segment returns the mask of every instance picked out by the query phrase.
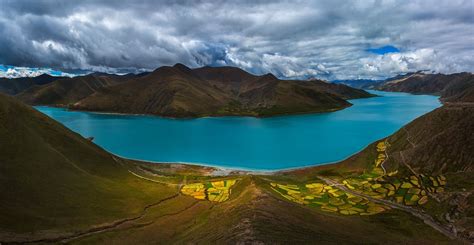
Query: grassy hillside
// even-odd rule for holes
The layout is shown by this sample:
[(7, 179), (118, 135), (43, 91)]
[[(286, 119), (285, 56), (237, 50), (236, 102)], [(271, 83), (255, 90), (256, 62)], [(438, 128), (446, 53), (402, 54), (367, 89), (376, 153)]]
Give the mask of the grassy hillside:
[(474, 138), (474, 107), (470, 106), (462, 106), (448, 105), (435, 110), (417, 119), (389, 138), (389, 140), (393, 146), (394, 156), (392, 160), (400, 162), (403, 159), (394, 152), (399, 152), (403, 153), (404, 159), (411, 164), (414, 169), (426, 172), (435, 173), (454, 172), (459, 171), (466, 172), (470, 172), (474, 171), (474, 145), (472, 141)]
[(84, 244), (97, 243), (107, 243), (122, 244), (143, 243), (147, 244), (156, 241), (180, 244), (187, 243), (218, 244), (251, 243), (322, 243), (326, 244), (355, 243), (379, 243), (383, 242), (402, 243), (411, 242), (415, 243), (450, 242), (445, 238), (438, 234), (422, 223), (406, 214), (396, 211), (391, 211), (377, 216), (351, 217), (325, 213), (314, 208), (289, 202), (274, 194), (268, 187), (269, 183), (262, 178), (245, 176), (241, 178), (233, 189), (229, 200), (221, 203), (202, 201), (182, 200), (174, 204), (180, 209), (171, 215), (164, 216), (162, 210), (151, 210), (148, 217), (119, 229), (74, 240), (74, 243)]
[[(473, 203), (474, 183), (471, 178), (474, 173), (474, 106), (469, 103), (457, 101), (444, 106), (416, 119), (392, 135), (369, 146), (361, 152), (340, 163), (302, 169), (282, 173), (280, 174), (291, 181), (308, 181), (322, 176), (343, 185), (357, 192), (376, 197), (397, 204), (402, 204), (411, 208), (422, 216), (428, 213), (427, 220), (433, 223), (445, 232), (465, 241), (473, 241), (472, 231), (474, 231), (474, 210)], [(380, 150), (380, 144), (385, 150)], [(390, 192), (393, 187), (395, 192)]]
[(37, 233), (53, 236), (56, 231), (70, 232), (140, 213), (145, 206), (167, 196), (174, 194), (174, 189), (140, 180), (130, 174), (128, 170), (107, 153), (97, 146), (44, 115), (8, 96), (0, 95), (0, 191), (2, 198), (0, 205), (0, 237), (9, 237), (9, 233), (19, 238)]

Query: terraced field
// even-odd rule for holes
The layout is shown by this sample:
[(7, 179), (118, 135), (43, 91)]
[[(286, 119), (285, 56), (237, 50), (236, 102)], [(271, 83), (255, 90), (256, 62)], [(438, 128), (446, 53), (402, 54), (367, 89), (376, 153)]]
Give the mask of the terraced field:
[(181, 189), (181, 193), (191, 196), (199, 200), (207, 200), (215, 202), (223, 202), (228, 200), (231, 191), (231, 187), (236, 183), (237, 179), (233, 179), (229, 180), (225, 180), (209, 182), (201, 183), (195, 183), (184, 185)]
[(272, 189), (280, 194), (285, 198), (290, 201), (319, 208), (321, 211), (339, 213), (345, 215), (352, 215), (356, 214), (363, 215), (373, 215), (384, 211), (390, 207), (388, 207), (371, 202), (365, 198), (358, 197), (326, 184), (320, 183), (310, 183), (303, 186), (288, 184), (287, 185), (275, 183), (271, 183)]
[[(387, 200), (408, 206), (424, 205), (428, 202), (430, 193), (438, 193), (443, 192), (446, 184), (446, 177), (442, 175), (436, 176), (428, 176), (421, 173), (419, 177), (414, 175), (408, 176), (401, 176), (397, 170), (387, 173), (383, 164), (388, 159), (387, 150), (390, 146), (386, 141), (381, 141), (376, 144), (377, 157), (370, 169), (359, 176), (335, 179), (350, 190), (360, 193), (372, 198)], [(303, 186), (295, 184), (284, 184), (273, 182), (270, 183), (272, 189), (288, 200), (297, 203), (320, 208), (322, 211), (339, 213), (345, 215), (371, 215), (379, 213), (389, 209), (389, 207), (379, 204), (374, 203), (363, 197), (353, 195), (327, 183), (317, 182), (308, 183)]]

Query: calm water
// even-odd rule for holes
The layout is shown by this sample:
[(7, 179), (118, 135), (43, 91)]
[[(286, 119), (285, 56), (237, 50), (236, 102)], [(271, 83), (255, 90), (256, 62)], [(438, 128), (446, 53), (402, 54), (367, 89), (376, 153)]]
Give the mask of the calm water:
[(286, 116), (260, 119), (248, 117), (233, 117), (186, 119), (169, 119), (151, 116), (131, 116), (68, 111), (59, 108), (43, 107), (35, 107), (40, 111), (60, 122), (71, 129), (86, 137), (94, 136), (94, 142), (111, 152), (124, 157), (151, 161), (200, 163), (217, 166), (243, 169), (272, 170), (326, 163), (341, 160), (359, 151), (372, 142), (389, 135), (410, 121), (440, 106), (436, 96), (416, 95), (371, 91), (384, 97), (351, 100), (352, 107), (337, 112), (308, 115)]

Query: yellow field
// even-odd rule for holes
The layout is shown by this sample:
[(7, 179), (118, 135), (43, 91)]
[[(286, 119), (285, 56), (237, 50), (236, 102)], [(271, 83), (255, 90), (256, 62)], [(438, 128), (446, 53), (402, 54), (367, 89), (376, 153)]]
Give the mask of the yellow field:
[[(446, 185), (446, 177), (442, 175), (436, 176), (427, 176), (423, 175), (417, 176), (398, 176), (398, 170), (393, 170), (386, 175), (381, 165), (385, 160), (386, 156), (385, 152), (390, 145), (382, 141), (376, 145), (377, 157), (371, 171), (359, 176), (341, 180), (342, 184), (349, 189), (365, 194), (377, 199), (387, 199), (394, 202), (410, 206), (417, 205), (424, 205), (429, 201), (428, 192), (438, 193), (444, 191), (443, 185)], [(366, 199), (352, 195), (332, 186), (316, 182), (314, 183), (307, 183), (301, 186), (290, 184), (270, 183), (272, 189), (288, 200), (300, 204), (318, 207), (323, 211), (337, 213), (344, 215), (373, 215), (384, 211), (389, 208), (372, 202)]]
[(427, 176), (422, 174), (419, 176), (397, 177), (398, 170), (393, 170), (385, 175), (380, 165), (386, 158), (385, 152), (390, 145), (382, 141), (377, 144), (376, 149), (378, 153), (372, 171), (356, 178), (351, 178), (343, 180), (342, 183), (347, 187), (353, 190), (359, 191), (374, 198), (383, 199), (387, 199), (410, 206), (413, 205), (425, 205), (429, 200), (427, 192), (439, 193), (444, 191), (443, 185), (446, 185), (446, 177), (441, 175), (437, 176)]
[(235, 178), (231, 180), (226, 180), (218, 181), (203, 183), (196, 183), (184, 185), (181, 189), (181, 194), (188, 195), (200, 200), (207, 200), (215, 202), (223, 202), (228, 200), (231, 190), (231, 188), (236, 182)]
[[(307, 205), (314, 207), (318, 207), (321, 211), (327, 212), (338, 213), (344, 215), (371, 215), (379, 213), (390, 208), (373, 203), (366, 199), (352, 195), (332, 186), (321, 183), (309, 183), (300, 188), (299, 186), (293, 185), (274, 183), (270, 183), (271, 189), (278, 193), (287, 200), (300, 204)], [(350, 185), (346, 180), (345, 184)]]

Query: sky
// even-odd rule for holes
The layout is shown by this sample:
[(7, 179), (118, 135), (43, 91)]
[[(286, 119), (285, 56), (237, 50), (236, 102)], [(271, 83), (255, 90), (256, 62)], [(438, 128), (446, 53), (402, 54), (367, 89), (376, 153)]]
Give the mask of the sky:
[(212, 66), (236, 66), (255, 74), (272, 73), (281, 78), (362, 79), (381, 79), (403, 73), (420, 70), (445, 73), (474, 72), (474, 0), (363, 0), (265, 1), (261, 0), (205, 1), (164, 0), (160, 1), (134, 0), (57, 1), (49, 0), (0, 0), (0, 77), (33, 76), (39, 72), (72, 75), (78, 72), (95, 71), (114, 73), (140, 72), (153, 70), (164, 65), (172, 65), (179, 62), (191, 67)]

